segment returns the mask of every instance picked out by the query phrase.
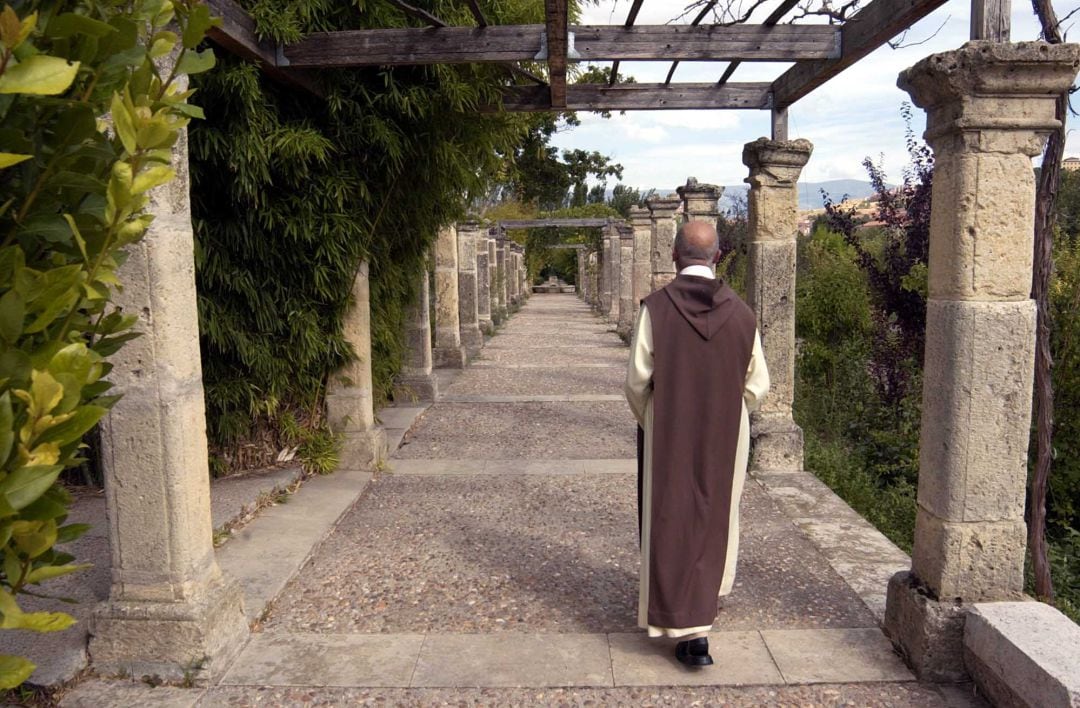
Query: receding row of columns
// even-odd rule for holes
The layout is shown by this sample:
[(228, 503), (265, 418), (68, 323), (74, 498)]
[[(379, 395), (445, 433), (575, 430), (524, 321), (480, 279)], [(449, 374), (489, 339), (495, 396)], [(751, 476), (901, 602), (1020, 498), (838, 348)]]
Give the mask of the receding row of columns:
[[(973, 602), (1013, 599), (1022, 592), (1025, 551), (1024, 504), (1036, 314), (1030, 296), (1035, 185), (1031, 160), (1059, 123), (1054, 100), (1069, 88), (1080, 64), (1078, 45), (973, 42), (958, 50), (932, 56), (902, 74), (901, 85), (928, 114), (926, 137), (935, 154), (917, 522), (911, 569), (890, 582), (885, 627), (922, 678), (952, 679), (962, 673), (961, 640), (965, 608)], [(112, 358), (115, 390), (124, 396), (102, 424), (102, 454), (112, 555), (110, 597), (94, 613), (90, 651), (97, 672), (181, 678), (198, 661), (197, 679), (219, 676), (248, 634), (240, 590), (219, 569), (213, 552), (203, 386), (199, 354), (186, 138), (173, 147), (178, 180), (150, 193), (150, 210), (156, 218), (143, 242), (130, 247), (116, 304), (137, 315), (142, 336)], [(797, 179), (812, 150), (806, 141), (761, 140), (746, 145), (742, 158), (750, 171), (748, 300), (757, 315), (774, 389), (754, 425), (754, 469), (773, 472), (802, 468), (802, 434), (792, 420)], [(436, 251), (435, 346), (442, 361), (463, 362), (480, 342), (474, 330), (492, 331), (526, 295), (522, 252), (501, 233), (465, 223), (440, 235)], [(675, 277), (670, 255), (678, 221), (713, 217), (719, 189), (688, 182), (676, 198), (654, 198), (622, 229), (614, 222), (604, 229), (603, 248), (578, 254), (581, 296), (623, 330), (641, 298)], [(327, 411), (331, 425), (345, 437), (344, 467), (367, 467), (383, 453), (373, 415), (368, 272), (359, 266), (345, 333), (359, 358), (330, 378)], [(402, 388), (435, 397), (427, 267), (418, 272), (418, 297), (408, 319), (409, 355), (401, 376)]]

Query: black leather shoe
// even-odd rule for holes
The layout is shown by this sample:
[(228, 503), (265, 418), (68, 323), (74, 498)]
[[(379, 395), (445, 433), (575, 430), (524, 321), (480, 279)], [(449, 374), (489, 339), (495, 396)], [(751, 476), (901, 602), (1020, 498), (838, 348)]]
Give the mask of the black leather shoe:
[(675, 654), (678, 661), (685, 665), (693, 667), (700, 667), (713, 665), (713, 660), (709, 653), (708, 639), (704, 637), (692, 639), (693, 640), (682, 641), (677, 644)]

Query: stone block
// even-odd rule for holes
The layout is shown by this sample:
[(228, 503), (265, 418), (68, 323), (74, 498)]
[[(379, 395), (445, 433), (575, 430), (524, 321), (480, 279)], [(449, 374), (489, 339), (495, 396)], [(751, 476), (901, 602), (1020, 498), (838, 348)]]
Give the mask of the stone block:
[(202, 685), (219, 679), (245, 642), (249, 633), (243, 607), (243, 596), (239, 584), (219, 574), (201, 589), (198, 595), (179, 602), (109, 600), (101, 605), (91, 619), (89, 650), (95, 671), (102, 675), (154, 676), (173, 681), (187, 680)]
[(965, 681), (967, 676), (963, 661), (963, 632), (965, 613), (963, 605), (957, 602), (940, 602), (933, 599), (911, 572), (901, 572), (893, 576), (888, 585), (884, 630), (919, 680), (944, 683)]
[(446, 368), (463, 369), (467, 362), (467, 354), (465, 348), (461, 345), (452, 348), (436, 347), (433, 351), (433, 366), (439, 368)]
[(795, 472), (803, 470), (804, 464), (803, 456), (804, 442), (802, 429), (793, 422), (787, 414), (762, 414), (753, 416), (751, 428), (752, 446), (750, 468), (755, 471), (788, 471)]
[(913, 571), (938, 598), (954, 598), (969, 602), (1014, 599), (1023, 591), (1023, 572), (1026, 543), (1026, 525), (1023, 519), (995, 522), (953, 522), (942, 520), (920, 507), (916, 518), (915, 541), (912, 555)]
[(796, 244), (793, 239), (788, 241), (752, 241), (749, 246), (749, 259), (747, 275), (747, 302), (756, 316), (771, 382), (770, 390), (762, 404), (762, 412), (785, 413), (789, 419), (794, 392), (795, 324)]
[(1074, 708), (1080, 705), (1080, 628), (1054, 607), (1038, 602), (1000, 602), (973, 605), (967, 617), (964, 632), (964, 657), (967, 668), (979, 689), (995, 706), (1033, 708)]
[(438, 380), (433, 373), (401, 374), (395, 383), (393, 390), (393, 397), (396, 402), (435, 401), (438, 397)]
[(352, 431), (343, 433), (339, 468), (344, 469), (371, 470), (379, 466), (388, 457), (388, 447), (386, 431), (379, 427), (375, 427), (365, 431)]
[(920, 462), (919, 503), (939, 518), (957, 521), (1001, 521), (1023, 519), (1032, 396), (1036, 315), (1033, 301), (1005, 302), (932, 301), (928, 304)]

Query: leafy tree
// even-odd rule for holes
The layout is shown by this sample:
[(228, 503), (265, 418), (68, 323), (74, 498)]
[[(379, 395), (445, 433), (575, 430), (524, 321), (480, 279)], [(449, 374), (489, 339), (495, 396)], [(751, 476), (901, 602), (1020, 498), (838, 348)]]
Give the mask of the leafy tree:
[[(74, 0), (40, 0), (4, 7), (0, 15), (0, 151), (0, 335), (0, 628), (50, 632), (70, 627), (74, 618), (63, 612), (22, 612), (16, 599), (19, 594), (41, 595), (40, 584), (85, 567), (59, 548), (87, 531), (86, 525), (66, 523), (71, 498), (57, 480), (63, 470), (81, 465), (82, 436), (92, 429), (117, 399), (109, 393), (107, 358), (131, 338), (136, 315), (123, 313), (109, 304), (126, 247), (140, 240), (154, 217), (146, 213), (149, 191), (174, 179), (170, 152), (184, 126), (202, 112), (189, 104), (183, 75), (210, 69), (214, 54), (195, 50), (212, 21), (207, 7), (192, 0), (138, 0), (123, 3)], [(35, 665), (20, 657), (0, 656), (0, 688), (14, 688), (31, 675)], [(99, 117), (111, 115), (111, 130)], [(175, 63), (159, 63), (171, 54)]]

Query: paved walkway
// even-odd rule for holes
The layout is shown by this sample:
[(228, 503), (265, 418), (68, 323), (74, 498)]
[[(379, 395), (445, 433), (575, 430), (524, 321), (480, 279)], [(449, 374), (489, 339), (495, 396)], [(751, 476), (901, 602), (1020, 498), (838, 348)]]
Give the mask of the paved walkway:
[(490, 341), (478, 361), (452, 378), (443, 398), (424, 412), (392, 459), (280, 596), (221, 683), (200, 693), (200, 705), (444, 704), (477, 705), (713, 704), (754, 705), (976, 706), (962, 690), (917, 685), (878, 628), (885, 580), (908, 559), (808, 474), (765, 475), (747, 485), (743, 503), (743, 542), (736, 590), (724, 603), (711, 644), (717, 665), (702, 671), (687, 671), (672, 658), (670, 644), (649, 642), (635, 626), (638, 563), (633, 419), (619, 396), (627, 352), (612, 330), (572, 295), (537, 295)]

